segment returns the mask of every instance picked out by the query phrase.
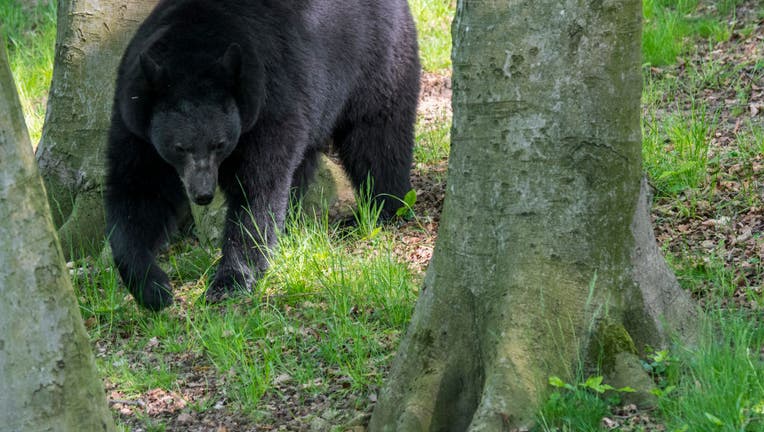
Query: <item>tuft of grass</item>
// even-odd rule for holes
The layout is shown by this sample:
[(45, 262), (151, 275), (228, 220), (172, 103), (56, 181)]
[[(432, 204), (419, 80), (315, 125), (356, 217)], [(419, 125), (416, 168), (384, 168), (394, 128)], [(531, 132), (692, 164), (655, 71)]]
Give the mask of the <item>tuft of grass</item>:
[(0, 3), (0, 27), (6, 39), (11, 70), (14, 77), (32, 142), (36, 144), (40, 138), (44, 119), (48, 92), (52, 73), (56, 32), (56, 0), (43, 0), (35, 2), (28, 2), (16, 0), (5, 0)]
[(534, 430), (546, 432), (599, 432), (604, 430), (601, 425), (602, 419), (610, 413), (609, 405), (596, 394), (582, 390), (570, 392), (554, 392), (544, 404), (538, 416), (538, 427)]
[(361, 186), (359, 191), (356, 195), (357, 208), (353, 210), (353, 215), (355, 222), (355, 232), (363, 239), (372, 240), (382, 229), (378, 225), (382, 210), (382, 208), (373, 195), (373, 180), (369, 175)]
[(673, 354), (680, 362), (677, 376), (668, 383), (672, 390), (660, 398), (660, 407), (667, 421), (668, 430), (699, 431), (703, 430), (734, 431), (753, 431), (764, 430), (764, 364), (761, 357), (761, 348), (764, 343), (764, 331), (759, 318), (744, 315), (740, 312), (715, 312), (702, 318), (702, 331), (696, 345), (692, 347), (685, 346), (674, 350)]
[(744, 129), (737, 134), (736, 139), (736, 148), (739, 153), (735, 156), (740, 157), (747, 163), (751, 163), (758, 156), (764, 156), (764, 126), (755, 124), (749, 121), (748, 122)]
[(674, 63), (677, 57), (685, 48), (684, 38), (688, 36), (691, 32), (689, 24), (681, 18), (680, 14), (667, 11), (660, 7), (655, 0), (645, 0), (643, 4), (644, 18), (642, 49), (644, 62), (657, 66)]
[(684, 114), (679, 109), (677, 113), (668, 115), (663, 121), (658, 121), (654, 113), (642, 121), (643, 139), (643, 164), (658, 192), (664, 195), (674, 195), (689, 189), (695, 189), (703, 185), (707, 178), (708, 154), (710, 139), (716, 128), (716, 120), (707, 113), (705, 105), (698, 105), (693, 102), (688, 113)]
[(207, 356), (214, 367), (222, 374), (228, 377), (229, 392), (241, 408), (253, 410), (267, 389), (273, 375), (274, 364), (278, 362), (282, 348), (282, 337), (268, 336), (270, 332), (277, 336), (286, 325), (280, 314), (271, 314), (257, 306), (251, 312), (244, 315), (236, 314), (221, 314), (213, 310), (202, 308), (193, 311), (188, 318), (188, 327), (193, 331), (185, 336), (192, 338), (195, 346)]
[(671, 265), (681, 286), (692, 293), (699, 294), (710, 291), (714, 294), (714, 298), (729, 298), (734, 295), (738, 286), (736, 273), (731, 269), (726, 267), (723, 256), (720, 256), (719, 250), (723, 251), (723, 244), (719, 244), (717, 249), (700, 253), (692, 253), (687, 251), (681, 256), (668, 255), (667, 260)]
[(416, 132), (414, 154), (414, 159), (416, 163), (427, 165), (436, 164), (447, 160), (450, 150), (450, 136), (451, 120), (449, 114), (444, 112), (439, 115), (435, 120), (427, 121), (419, 117), (416, 124)]

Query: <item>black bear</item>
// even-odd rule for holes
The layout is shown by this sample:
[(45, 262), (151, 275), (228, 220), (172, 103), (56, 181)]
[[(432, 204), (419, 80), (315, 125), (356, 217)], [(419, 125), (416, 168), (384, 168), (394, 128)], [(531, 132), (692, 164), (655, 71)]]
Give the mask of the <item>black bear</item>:
[(156, 250), (167, 238), (189, 198), (200, 205), (210, 203), (218, 183), (229, 203), (221, 260), (205, 295), (210, 302), (219, 300), (235, 289), (249, 289), (267, 266), (266, 256), (285, 217), (291, 189), (304, 187), (311, 178), (322, 146), (332, 140), (346, 171), (357, 188), (370, 177), (384, 217), (390, 217), (400, 205), (398, 201), (408, 190), (420, 69), (415, 27), (406, 0), (161, 0), (139, 28), (125, 51), (118, 72), (109, 140), (105, 203), (109, 238), (117, 269), (138, 304), (155, 311), (173, 303), (169, 278), (155, 263)]

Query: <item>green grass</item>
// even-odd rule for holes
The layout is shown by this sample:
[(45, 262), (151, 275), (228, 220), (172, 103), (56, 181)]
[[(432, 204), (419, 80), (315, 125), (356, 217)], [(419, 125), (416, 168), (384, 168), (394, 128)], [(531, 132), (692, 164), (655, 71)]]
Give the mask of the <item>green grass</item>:
[(445, 72), (451, 67), (451, 24), (456, 4), (455, 0), (410, 0), (409, 4), (417, 24), (420, 53), (424, 70), (430, 72)]
[(673, 353), (678, 362), (674, 378), (666, 383), (674, 389), (661, 399), (661, 409), (665, 416), (670, 430), (699, 431), (764, 431), (764, 363), (761, 356), (761, 348), (764, 343), (764, 327), (756, 315), (748, 316), (738, 313), (716, 312), (703, 318), (703, 329), (695, 348), (677, 348)]
[(759, 124), (759, 125), (754, 124), (749, 121), (738, 134), (736, 138), (736, 153), (734, 153), (730, 156), (736, 156), (742, 158), (744, 162), (751, 163), (758, 155), (764, 155), (764, 125)]
[(537, 426), (535, 430), (541, 432), (598, 432), (602, 430), (601, 423), (603, 417), (610, 414), (610, 404), (599, 394), (584, 384), (592, 381), (583, 378), (583, 374), (579, 371), (576, 383), (566, 383), (558, 378), (550, 378), (550, 384), (556, 380), (555, 389), (544, 403), (537, 417)]
[(32, 142), (36, 145), (40, 138), (45, 112), (47, 98), (52, 72), (56, 31), (56, 2), (52, 0), (41, 0), (37, 2), (21, 2), (17, 0), (2, 0), (0, 4), (0, 24), (8, 47), (10, 66), (15, 79)]
[(702, 2), (698, 0), (643, 0), (644, 25), (643, 32), (643, 62), (656, 66), (666, 65), (674, 63), (678, 56), (686, 54), (696, 45), (692, 38), (698, 37), (707, 40), (711, 43), (719, 42), (728, 40), (732, 33), (732, 26), (731, 22), (734, 18), (735, 8), (742, 0), (727, 0)]
[(678, 256), (668, 255), (667, 260), (673, 269), (681, 286), (685, 289), (695, 294), (707, 294), (711, 291), (714, 298), (728, 298), (733, 295), (737, 287), (737, 281), (734, 272), (725, 266), (724, 257), (719, 255), (723, 252), (723, 243), (713, 249), (699, 253), (688, 251)]
[(611, 413), (608, 404), (596, 394), (584, 391), (565, 393), (554, 392), (545, 403), (539, 415), (536, 431), (542, 432), (597, 432), (605, 430), (601, 426), (602, 418)]
[(451, 121), (450, 116), (446, 113), (441, 113), (441, 115), (430, 121), (426, 122), (421, 118), (417, 119), (414, 155), (414, 160), (418, 163), (426, 165), (436, 164), (447, 160), (450, 150), (450, 135)]
[(643, 120), (643, 164), (659, 193), (669, 195), (701, 187), (707, 178), (709, 143), (716, 128), (716, 118), (708, 113), (704, 103), (693, 103), (687, 113), (678, 108), (674, 113), (664, 116), (659, 120), (652, 111)]
[[(361, 229), (341, 231), (325, 222), (297, 214), (288, 222), (287, 234), (281, 237), (269, 271), (259, 282), (251, 298), (239, 298), (225, 306), (208, 306), (199, 300), (212, 272), (215, 261), (215, 253), (200, 253), (198, 246), (187, 244), (173, 251), (174, 258), (164, 263), (183, 300), (180, 305), (158, 314), (140, 312), (116, 281), (109, 259), (78, 263), (88, 269), (74, 279), (84, 319), (89, 322), (92, 338), (113, 346), (98, 363), (103, 374), (122, 391), (133, 397), (153, 388), (173, 389), (179, 376), (184, 373), (183, 364), (172, 359), (190, 352), (198, 356), (196, 363), (207, 364), (224, 377), (226, 394), (242, 412), (257, 412), (258, 403), (265, 393), (273, 388), (274, 378), (286, 374), (307, 393), (327, 392), (329, 373), (343, 378), (346, 392), (359, 392), (381, 384), (381, 369), (389, 360), (393, 347), (391, 340), (403, 330), (411, 314), (416, 293), (416, 278), (392, 253), (392, 238), (386, 230), (380, 230), (371, 238)], [(190, 262), (196, 271), (176, 272)]]

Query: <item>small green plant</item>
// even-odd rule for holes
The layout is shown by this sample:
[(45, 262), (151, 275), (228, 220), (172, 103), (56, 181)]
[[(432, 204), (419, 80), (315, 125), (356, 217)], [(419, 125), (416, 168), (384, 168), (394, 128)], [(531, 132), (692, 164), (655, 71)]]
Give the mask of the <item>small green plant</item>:
[(649, 354), (646, 360), (642, 360), (642, 366), (651, 376), (658, 386), (650, 391), (658, 397), (666, 396), (674, 390), (675, 386), (667, 384), (669, 381), (673, 381), (677, 373), (676, 360), (673, 356), (671, 356), (668, 350), (659, 350)]
[[(610, 405), (614, 402), (613, 398), (619, 393), (635, 391), (631, 387), (616, 388), (603, 382), (603, 376), (591, 376), (577, 383), (569, 383), (556, 376), (551, 376), (548, 383), (556, 389), (550, 395), (543, 405), (539, 417), (539, 424), (542, 431), (551, 431), (566, 430), (573, 431), (598, 431), (602, 430), (601, 424), (602, 418), (610, 413)], [(603, 397), (608, 391), (613, 395), (607, 400)]]
[(549, 384), (557, 388), (563, 388), (572, 391), (578, 391), (578, 389), (590, 390), (598, 394), (602, 394), (607, 391), (624, 392), (634, 392), (634, 389), (630, 387), (615, 388), (607, 384), (603, 383), (603, 376), (592, 376), (587, 378), (586, 380), (575, 385), (567, 383), (555, 375), (549, 378)]
[(413, 208), (416, 202), (417, 197), (415, 189), (411, 189), (404, 197), (402, 202), (402, 206), (396, 210), (396, 216), (408, 219), (413, 218), (414, 214)]

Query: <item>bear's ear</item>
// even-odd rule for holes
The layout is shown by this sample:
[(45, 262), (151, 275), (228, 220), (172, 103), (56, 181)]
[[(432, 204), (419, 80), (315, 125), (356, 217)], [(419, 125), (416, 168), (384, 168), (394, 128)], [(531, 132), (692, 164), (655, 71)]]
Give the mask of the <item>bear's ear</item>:
[(242, 53), (240, 45), (236, 43), (232, 43), (227, 48), (222, 57), (218, 59), (218, 63), (222, 68), (228, 82), (234, 85), (238, 84), (241, 71)]
[(148, 53), (144, 51), (140, 54), (139, 58), (141, 69), (149, 85), (155, 89), (158, 89), (165, 86), (168, 82), (165, 69), (156, 62)]

